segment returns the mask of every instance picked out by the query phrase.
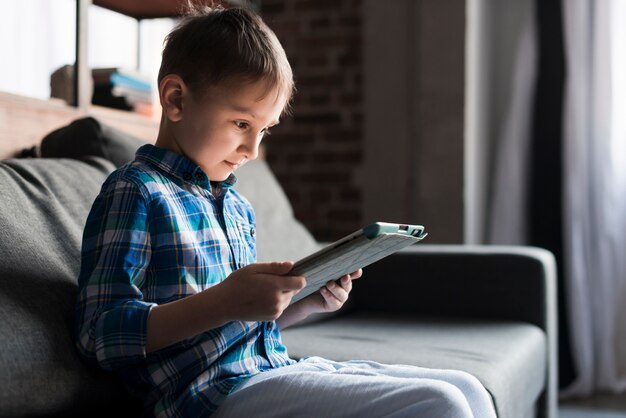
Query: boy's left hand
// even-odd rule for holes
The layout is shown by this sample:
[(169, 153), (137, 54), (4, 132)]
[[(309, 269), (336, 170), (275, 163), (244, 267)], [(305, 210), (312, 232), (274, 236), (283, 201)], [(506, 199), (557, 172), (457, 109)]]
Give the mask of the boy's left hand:
[(352, 289), (352, 280), (356, 280), (362, 276), (362, 268), (352, 273), (344, 276), (336, 280), (331, 280), (317, 292), (316, 292), (301, 301), (308, 305), (309, 313), (332, 312), (339, 310), (346, 302)]
[(362, 268), (352, 273), (344, 276), (336, 280), (332, 280), (319, 290), (288, 307), (276, 321), (281, 330), (304, 319), (310, 315), (316, 313), (333, 312), (339, 310), (346, 302), (352, 289), (352, 280), (356, 280), (362, 276)]
[(355, 272), (344, 276), (337, 280), (330, 281), (316, 293), (310, 296), (322, 296), (321, 307), (321, 312), (333, 312), (339, 310), (346, 302), (352, 289), (352, 280), (356, 280), (362, 276), (362, 269), (360, 269)]

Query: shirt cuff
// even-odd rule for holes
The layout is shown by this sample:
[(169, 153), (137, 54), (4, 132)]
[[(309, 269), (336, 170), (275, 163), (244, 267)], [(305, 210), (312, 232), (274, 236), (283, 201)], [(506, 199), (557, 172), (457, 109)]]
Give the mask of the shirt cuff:
[(146, 356), (147, 324), (150, 311), (157, 304), (134, 300), (124, 302), (124, 303), (102, 313), (98, 319), (96, 326), (96, 355), (98, 362), (104, 369), (113, 370), (145, 360)]

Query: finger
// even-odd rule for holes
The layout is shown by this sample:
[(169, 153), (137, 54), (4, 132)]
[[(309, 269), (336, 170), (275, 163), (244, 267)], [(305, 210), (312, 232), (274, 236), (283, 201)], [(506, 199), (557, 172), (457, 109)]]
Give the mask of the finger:
[(361, 277), (362, 277), (363, 271), (364, 270), (360, 269), (350, 274), (350, 276), (351, 280), (355, 280)]
[(324, 299), (326, 304), (330, 306), (337, 307), (341, 306), (344, 302), (337, 297), (334, 293), (325, 286), (320, 289), (320, 293)]
[(260, 282), (262, 281), (266, 283), (266, 285), (271, 286), (275, 290), (286, 292), (302, 290), (306, 285), (306, 278), (303, 276), (293, 276), (262, 273), (258, 273), (253, 276), (253, 280)]
[[(350, 275), (345, 275), (334, 281), (336, 284), (348, 291), (351, 289), (351, 279)], [(331, 282), (326, 283), (330, 285)]]
[(325, 288), (328, 289), (331, 294), (338, 300), (343, 303), (347, 300), (348, 296), (348, 292), (340, 285), (335, 282), (336, 281), (332, 281), (327, 284)]
[(247, 267), (252, 273), (259, 274), (263, 273), (268, 274), (283, 275), (288, 273), (293, 267), (294, 263), (290, 261), (286, 261), (284, 262), (258, 263), (252, 264)]
[(306, 285), (306, 279), (302, 276), (281, 276), (277, 278), (280, 288), (284, 291), (299, 291), (303, 289)]
[(352, 279), (350, 275), (346, 275), (340, 279), (339, 283), (344, 290), (349, 293), (351, 291), (352, 287)]

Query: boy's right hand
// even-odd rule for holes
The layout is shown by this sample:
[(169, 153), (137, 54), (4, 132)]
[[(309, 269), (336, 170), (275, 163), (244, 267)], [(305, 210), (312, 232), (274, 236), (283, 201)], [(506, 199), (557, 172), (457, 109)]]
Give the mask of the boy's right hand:
[(293, 296), (306, 286), (306, 279), (302, 276), (289, 276), (285, 275), (293, 268), (293, 262), (275, 262), (271, 263), (258, 263), (252, 264), (235, 271), (220, 285), (225, 293), (228, 314), (233, 320), (254, 321), (269, 321), (277, 319), (288, 306)]

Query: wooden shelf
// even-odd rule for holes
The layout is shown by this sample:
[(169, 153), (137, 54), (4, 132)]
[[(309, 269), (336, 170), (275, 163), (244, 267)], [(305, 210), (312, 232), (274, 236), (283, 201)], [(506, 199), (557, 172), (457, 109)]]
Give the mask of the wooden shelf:
[[(186, 0), (93, 0), (93, 4), (134, 18), (139, 20), (144, 19), (170, 17), (180, 16), (187, 2)], [(215, 1), (216, 4), (223, 3)]]
[(185, 0), (99, 0), (93, 0), (93, 4), (137, 19), (159, 18), (166, 17), (172, 17), (180, 15), (183, 8), (186, 3)]
[(89, 115), (95, 117), (102, 122), (142, 139), (147, 142), (155, 142), (158, 133), (159, 121), (135, 113), (95, 106), (90, 106), (85, 110), (78, 109), (70, 106), (60, 99), (43, 100), (16, 95), (10, 93), (0, 92), (0, 159), (10, 158), (23, 149), (39, 144), (44, 136), (53, 130), (66, 125), (75, 119)]
[[(90, 82), (90, 73), (87, 62), (88, 51), (87, 38), (88, 9), (92, 4), (137, 19), (138, 22), (143, 19), (171, 17), (181, 16), (184, 12), (188, 0), (76, 0), (77, 17), (76, 22), (76, 47), (75, 98), (76, 107), (85, 111), (91, 101)], [(213, 0), (213, 4), (228, 7), (245, 4), (248, 0)], [(259, 0), (251, 0), (248, 4), (254, 9), (259, 9)]]

